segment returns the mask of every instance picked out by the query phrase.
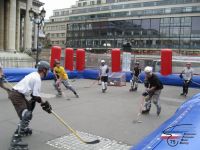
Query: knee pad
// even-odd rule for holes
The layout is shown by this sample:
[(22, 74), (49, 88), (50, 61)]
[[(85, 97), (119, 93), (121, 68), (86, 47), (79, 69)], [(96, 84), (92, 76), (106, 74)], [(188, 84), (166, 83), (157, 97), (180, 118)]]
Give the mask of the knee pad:
[(27, 121), (31, 120), (32, 118), (32, 112), (27, 110), (26, 108), (22, 113), (22, 120)]

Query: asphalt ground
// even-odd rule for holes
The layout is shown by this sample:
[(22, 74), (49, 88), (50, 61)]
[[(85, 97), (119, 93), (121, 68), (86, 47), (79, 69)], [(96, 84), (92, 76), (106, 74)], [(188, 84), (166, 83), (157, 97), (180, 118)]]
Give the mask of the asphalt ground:
[[(55, 96), (56, 92), (53, 86), (53, 81), (42, 81), (42, 96), (44, 100), (48, 100), (52, 106), (53, 110), (75, 129), (81, 132), (88, 133), (112, 140), (119, 141), (128, 145), (134, 145), (162, 124), (166, 120), (173, 115), (176, 110), (185, 100), (198, 93), (199, 89), (190, 88), (189, 93), (187, 97), (180, 96), (182, 89), (181, 87), (169, 86), (165, 85), (160, 97), (160, 102), (162, 107), (162, 111), (159, 117), (157, 117), (155, 107), (152, 103), (152, 108), (149, 115), (142, 115), (141, 118), (142, 123), (132, 123), (136, 120), (142, 98), (141, 94), (144, 90), (144, 86), (140, 84), (137, 92), (129, 92), (130, 84), (128, 83), (124, 86), (121, 87), (109, 86), (106, 93), (101, 93), (101, 86), (93, 80), (81, 79), (77, 79), (71, 83), (75, 88), (81, 98), (76, 98), (73, 93), (62, 86), (64, 96), (59, 98)], [(33, 118), (30, 125), (33, 130), (33, 134), (30, 136), (22, 139), (28, 143), (31, 150), (56, 150), (56, 148), (48, 145), (47, 141), (55, 139), (62, 136), (69, 135), (69, 130), (60, 123), (54, 116), (43, 111), (38, 103), (33, 113)], [(7, 93), (0, 88), (0, 150), (8, 150), (11, 138), (11, 137), (15, 130), (19, 121), (18, 117), (10, 101), (7, 97)]]

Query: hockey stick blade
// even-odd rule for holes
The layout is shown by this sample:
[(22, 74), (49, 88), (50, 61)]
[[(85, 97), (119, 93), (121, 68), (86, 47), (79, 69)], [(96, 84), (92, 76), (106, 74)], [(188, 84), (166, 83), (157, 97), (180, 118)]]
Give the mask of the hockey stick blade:
[(81, 138), (74, 129), (69, 126), (64, 120), (53, 111), (51, 109), (51, 112), (63, 125), (69, 129), (70, 132), (71, 130), (72, 135), (73, 133), (75, 137), (76, 136), (78, 140), (79, 140), (83, 143), (88, 144), (96, 144), (100, 142), (100, 140), (96, 139), (98, 140), (90, 141), (86, 141)]
[(100, 140), (96, 140), (88, 142), (85, 141), (84, 143), (89, 144), (96, 144), (100, 142)]

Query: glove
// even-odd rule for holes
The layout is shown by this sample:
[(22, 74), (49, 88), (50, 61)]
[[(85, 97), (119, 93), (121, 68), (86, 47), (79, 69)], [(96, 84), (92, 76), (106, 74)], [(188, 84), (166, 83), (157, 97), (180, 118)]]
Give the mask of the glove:
[(148, 96), (150, 94), (146, 91), (142, 93), (142, 96)]
[(43, 110), (50, 114), (52, 109), (52, 108), (48, 101), (43, 102), (45, 103), (41, 103), (41, 106)]
[(32, 100), (33, 101), (37, 101), (35, 102), (41, 103), (42, 101), (41, 97), (31, 95), (32, 97), (31, 101)]

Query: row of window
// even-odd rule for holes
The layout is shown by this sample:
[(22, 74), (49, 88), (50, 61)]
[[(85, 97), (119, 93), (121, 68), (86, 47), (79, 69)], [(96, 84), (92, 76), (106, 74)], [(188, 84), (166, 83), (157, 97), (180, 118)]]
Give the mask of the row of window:
[[(175, 18), (171, 18), (151, 19), (126, 20), (114, 21), (104, 22), (100, 22), (73, 24), (67, 24), (67, 41), (73, 45), (74, 42), (78, 42), (79, 47), (84, 45), (88, 45), (88, 46), (92, 43), (93, 46), (101, 45), (102, 44), (97, 42), (104, 41), (106, 38), (106, 41), (111, 41), (113, 47), (117, 47), (121, 44), (128, 39), (134, 41), (134, 45), (137, 47), (147, 46), (152, 47), (170, 45), (167, 47), (179, 48), (177, 47), (188, 48), (200, 48), (200, 17), (179, 17)], [(91, 41), (89, 45), (87, 41)], [(93, 44), (97, 43), (99, 44)]]
[(65, 41), (63, 40), (59, 41), (51, 41), (51, 44), (54, 45), (65, 45)]
[[(160, 49), (163, 48), (182, 49), (200, 49), (200, 40), (183, 39), (177, 40), (179, 39), (159, 39), (157, 40), (153, 39), (143, 40), (138, 40), (136, 39), (132, 45), (133, 48), (156, 48)], [(95, 48), (105, 48), (105, 43), (109, 43), (110, 45), (109, 49), (110, 48), (114, 48), (117, 47), (122, 48), (123, 44), (125, 41), (125, 39), (112, 39), (114, 40), (106, 39), (95, 40), (93, 39), (85, 39), (87, 40), (81, 39), (83, 40), (75, 39), (68, 39), (66, 44), (67, 44), (66, 46), (77, 48), (77, 47), (81, 48), (79, 47), (88, 48), (86, 47)]]
[(65, 11), (57, 11), (53, 13), (53, 16), (68, 16), (69, 14), (69, 10)]
[[(152, 7), (157, 6), (170, 5), (185, 4), (196, 3), (200, 2), (200, 0), (165, 0), (161, 1), (155, 1), (139, 3), (135, 3), (121, 4), (117, 4), (102, 6), (93, 7), (89, 8), (76, 9), (72, 10), (72, 14), (79, 14), (92, 12), (105, 11), (109, 10), (124, 9), (136, 8), (145, 7)], [(87, 2), (84, 2), (82, 3), (86, 5), (82, 5), (85, 6), (87, 5)], [(112, 0), (111, 1), (107, 1), (107, 3), (113, 3)]]
[(45, 31), (53, 31), (66, 30), (66, 25), (54, 25), (50, 26), (46, 25), (45, 27)]
[(65, 33), (50, 33), (50, 37), (53, 38), (65, 38), (65, 36), (66, 38)]
[(114, 12), (108, 13), (94, 14), (90, 15), (76, 16), (69, 17), (69, 19), (70, 21), (85, 20), (91, 19), (94, 20), (108, 18), (128, 17), (142, 16), (159, 15), (173, 14), (184, 13), (191, 13), (200, 12), (200, 7), (196, 6), (192, 6), (194, 7), (184, 7), (166, 8), (156, 9), (144, 10), (130, 11)]

